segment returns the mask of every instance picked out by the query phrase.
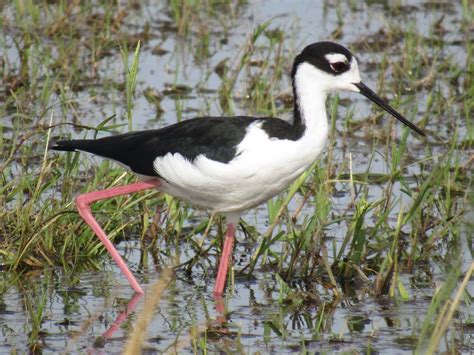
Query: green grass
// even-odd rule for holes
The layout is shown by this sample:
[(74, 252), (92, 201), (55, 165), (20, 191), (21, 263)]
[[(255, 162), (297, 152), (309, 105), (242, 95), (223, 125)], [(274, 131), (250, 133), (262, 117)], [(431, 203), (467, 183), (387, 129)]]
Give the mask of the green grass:
[[(410, 119), (426, 129), (428, 139), (423, 141), (377, 109), (354, 105), (343, 96), (329, 99), (331, 133), (324, 156), (284, 193), (265, 204), (268, 226), (254, 225), (252, 212), (242, 224), (252, 247), (245, 260), (231, 271), (233, 284), (270, 274), (275, 278), (262, 280), (262, 287), (278, 309), (262, 321), (263, 342), (272, 347), (278, 341), (295, 343), (288, 319), (298, 319), (309, 331), (296, 340), (298, 350), (310, 348), (311, 342), (326, 340), (333, 343), (347, 339), (334, 327), (333, 316), (356, 293), (373, 302), (385, 298), (396, 304), (415, 300), (421, 279), (433, 290), (424, 319), (410, 329), (417, 340), (410, 335), (397, 340), (414, 350), (433, 352), (445, 336), (450, 341), (442, 345), (451, 352), (461, 351), (467, 339), (462, 327), (472, 325), (472, 312), (461, 317), (454, 311), (472, 306), (472, 296), (466, 287), (472, 268), (472, 236), (473, 226), (468, 219), (473, 207), (472, 180), (474, 129), (472, 114), (474, 106), (474, 45), (468, 40), (474, 14), (467, 1), (462, 1), (459, 40), (466, 56), (458, 57), (444, 39), (439, 24), (434, 23), (429, 33), (423, 36), (413, 20), (402, 27), (398, 17), (404, 10), (397, 6), (390, 7), (383, 38), (378, 33), (348, 45), (361, 54), (361, 71), (372, 73), (377, 90)], [(153, 24), (134, 21), (147, 11), (140, 7), (126, 11), (115, 4), (102, 3), (98, 5), (18, 1), (13, 1), (11, 15), (0, 17), (3, 34), (0, 44), (5, 49), (0, 70), (5, 89), (1, 94), (0, 149), (0, 261), (4, 275), (0, 282), (2, 294), (21, 289), (29, 321), (25, 326), (30, 352), (41, 351), (46, 305), (57, 277), (51, 270), (70, 276), (72, 285), (78, 284), (78, 277), (111, 262), (98, 240), (78, 216), (73, 201), (79, 193), (128, 183), (136, 179), (112, 163), (92, 159), (81, 153), (57, 154), (46, 150), (51, 141), (72, 137), (92, 137), (109, 132), (125, 131), (137, 127), (135, 111), (146, 94), (138, 78), (143, 66), (138, 63), (151, 51), (151, 37), (167, 34), (191, 53), (191, 65), (203, 70), (201, 85), (215, 72), (219, 72), (217, 93), (200, 101), (208, 104), (200, 112), (238, 113), (281, 116), (291, 111), (287, 80), (291, 59), (301, 46), (273, 19), (255, 26), (238, 44), (231, 58), (221, 61), (218, 69), (210, 64), (219, 45), (211, 28), (219, 28), (219, 38), (231, 36), (231, 22), (239, 17), (240, 5), (202, 1), (169, 1), (167, 8), (168, 23), (158, 30)], [(225, 222), (218, 216), (204, 216), (176, 199), (152, 191), (95, 203), (92, 210), (113, 241), (139, 240), (142, 253), (139, 268), (171, 264), (177, 255), (181, 256), (176, 275), (194, 278), (202, 273), (208, 282), (212, 282)], [(227, 339), (235, 349), (247, 349), (238, 324), (214, 325), (204, 300), (199, 300), (208, 321), (204, 326), (194, 319), (192, 326), (181, 328), (179, 315), (172, 328), (192, 334), (186, 339), (197, 353), (222, 349), (221, 338)], [(156, 94), (149, 105), (172, 110), (164, 115), (178, 121), (195, 115), (188, 111), (195, 103), (185, 95), (198, 92), (192, 84), (174, 99)], [(188, 68), (175, 60), (174, 87), (183, 82)], [(338, 4), (336, 37), (344, 33), (344, 6)], [(97, 296), (111, 292), (113, 281), (106, 281)], [(265, 310), (258, 298), (253, 306), (256, 314)], [(35, 282), (37, 273), (46, 275), (41, 283)], [(358, 5), (352, 1), (349, 11), (357, 11)], [(347, 328), (358, 328), (356, 319)], [(166, 122), (153, 122), (158, 127)]]

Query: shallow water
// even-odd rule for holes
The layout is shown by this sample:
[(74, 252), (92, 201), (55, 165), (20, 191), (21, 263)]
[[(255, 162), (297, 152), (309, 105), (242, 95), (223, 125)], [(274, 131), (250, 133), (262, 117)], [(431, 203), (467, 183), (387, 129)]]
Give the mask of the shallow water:
[[(180, 339), (179, 352), (193, 352), (193, 346), (189, 333), (191, 328), (217, 328), (215, 339), (208, 333), (207, 347), (214, 351), (227, 350), (254, 353), (268, 353), (369, 351), (373, 352), (410, 353), (416, 348), (418, 334), (412, 332), (423, 323), (435, 288), (444, 281), (447, 271), (434, 261), (428, 265), (419, 266), (414, 274), (405, 273), (402, 280), (409, 293), (409, 301), (399, 303), (383, 298), (375, 302), (373, 297), (366, 297), (370, 289), (346, 287), (344, 300), (335, 300), (333, 293), (318, 284), (311, 289), (296, 279), (294, 285), (315, 295), (312, 304), (301, 309), (279, 303), (281, 285), (275, 275), (258, 268), (254, 271), (252, 280), (236, 275), (235, 288), (226, 298), (228, 313), (225, 325), (221, 329), (217, 325), (218, 313), (212, 298), (213, 276), (195, 267), (190, 277), (179, 271), (162, 299), (149, 327), (145, 353), (169, 350)], [(202, 115), (221, 115), (216, 92), (221, 82), (213, 68), (224, 59), (234, 60), (254, 27), (274, 17), (270, 28), (281, 28), (290, 40), (286, 42), (284, 52), (290, 57), (308, 43), (327, 38), (341, 26), (340, 42), (350, 46), (374, 35), (390, 21), (404, 21), (416, 25), (416, 31), (431, 35), (434, 22), (442, 17), (447, 29), (445, 55), (456, 54), (460, 62), (465, 61), (466, 51), (458, 44), (459, 34), (456, 29), (462, 18), (462, 5), (453, 1), (436, 7), (425, 1), (405, 1), (402, 12), (388, 21), (390, 8), (385, 1), (356, 2), (355, 8), (337, 1), (258, 1), (235, 6), (234, 15), (224, 11), (209, 19), (212, 34), (209, 47), (210, 56), (201, 60), (196, 54), (199, 39), (197, 33), (181, 39), (174, 31), (153, 31), (154, 37), (145, 44), (141, 51), (138, 93), (149, 87), (162, 91), (168, 83), (183, 84), (191, 89), (185, 96), (164, 95), (161, 105), (165, 112), (157, 114), (155, 107), (147, 102), (143, 95), (137, 95), (134, 108), (134, 129), (162, 126), (176, 121), (179, 112), (186, 118)], [(43, 352), (92, 353), (120, 353), (138, 313), (131, 309), (121, 324), (115, 323), (130, 302), (135, 303), (137, 312), (143, 307), (144, 297), (133, 299), (133, 292), (112, 261), (104, 257), (102, 271), (65, 273), (60, 269), (18, 275), (19, 281), (0, 298), (0, 352), (28, 352), (26, 337), (31, 335), (33, 310), (43, 304), (39, 337)], [(371, 142), (364, 141), (364, 133), (356, 132), (344, 142), (336, 137), (336, 161), (348, 161), (350, 151), (355, 173), (368, 171), (385, 174), (390, 170), (382, 150), (373, 162)], [(98, 88), (97, 98), (91, 101), (91, 91), (79, 92), (77, 100), (82, 124), (96, 125), (104, 118), (116, 113), (119, 118), (126, 114), (119, 92), (101, 92)], [(130, 235), (130, 241), (121, 242), (118, 247), (146, 290), (158, 279), (163, 265), (149, 257), (148, 270), (139, 270), (141, 251), (137, 239)], [(169, 21), (164, 5), (147, 5), (126, 20), (131, 31), (145, 20), (158, 28)], [(357, 54), (365, 82), (376, 89), (377, 65), (385, 53), (365, 53), (361, 50)], [(336, 214), (351, 213), (351, 198), (348, 183), (338, 182), (334, 188), (340, 192), (331, 201)], [(246, 213), (245, 220), (263, 234), (269, 226), (266, 206)], [(106, 79), (121, 75), (124, 66), (118, 54), (104, 58), (101, 75)], [(234, 254), (236, 270), (248, 261), (254, 251), (240, 234)], [(354, 95), (341, 94), (341, 98), (353, 100), (356, 120), (364, 116), (371, 108), (365, 100)], [(345, 226), (335, 224), (326, 231), (327, 239), (339, 246), (346, 233)], [(421, 141), (410, 138), (406, 154), (418, 160), (423, 152)], [(403, 197), (393, 212), (395, 226), (400, 204), (408, 205), (410, 199), (396, 184), (392, 195)], [(416, 96), (420, 108), (415, 117), (422, 117), (428, 92), (422, 89)], [(183, 243), (175, 252), (181, 263), (193, 256)], [(370, 196), (375, 201), (383, 195), (384, 185), (370, 184)], [(245, 97), (244, 78), (240, 78), (233, 92), (237, 100)], [(235, 114), (261, 114), (248, 111), (243, 101), (236, 100)], [(472, 261), (472, 246), (464, 245), (464, 267)], [(466, 334), (459, 348), (467, 352), (474, 334)], [(311, 202), (305, 206), (299, 218), (303, 219), (315, 213)], [(473, 310), (464, 305), (458, 317), (472, 317)], [(319, 315), (322, 307), (332, 309), (319, 326)], [(297, 195), (288, 208), (294, 213), (302, 197)], [(427, 125), (444, 138), (450, 134), (444, 129)], [(407, 177), (418, 175), (417, 165), (404, 172)], [(159, 56), (151, 53), (157, 45), (168, 53)], [(347, 107), (340, 106), (338, 117), (344, 117)], [(277, 243), (274, 248), (276, 253), (281, 252), (284, 243)], [(288, 88), (289, 82), (286, 78), (280, 88), (282, 92)], [(462, 232), (462, 240), (473, 231), (466, 228)], [(339, 132), (344, 130), (342, 119), (337, 124)], [(203, 213), (195, 212), (194, 220), (199, 221)], [(471, 281), (468, 290), (473, 295), (474, 285)], [(13, 60), (16, 54), (13, 50), (9, 55)], [(387, 53), (398, 58), (401, 53)], [(332, 255), (330, 241), (328, 255)], [(216, 323), (209, 325), (209, 319)]]

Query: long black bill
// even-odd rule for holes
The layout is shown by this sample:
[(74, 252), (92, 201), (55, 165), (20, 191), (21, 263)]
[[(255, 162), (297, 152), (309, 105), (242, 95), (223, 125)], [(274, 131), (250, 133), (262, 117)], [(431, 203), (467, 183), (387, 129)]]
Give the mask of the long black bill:
[(384, 101), (374, 92), (371, 89), (361, 82), (353, 84), (360, 90), (360, 93), (392, 115), (401, 122), (422, 136), (425, 136), (425, 133), (419, 128), (415, 125), (409, 121), (399, 113), (392, 107)]

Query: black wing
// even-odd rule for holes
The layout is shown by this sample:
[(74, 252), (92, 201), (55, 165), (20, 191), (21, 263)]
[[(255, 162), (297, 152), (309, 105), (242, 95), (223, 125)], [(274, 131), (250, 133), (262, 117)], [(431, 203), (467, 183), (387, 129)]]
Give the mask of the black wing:
[[(171, 153), (178, 153), (192, 161), (199, 155), (203, 155), (210, 159), (224, 163), (228, 163), (236, 155), (236, 147), (244, 137), (248, 126), (259, 119), (264, 121), (263, 129), (272, 125), (273, 129), (268, 130), (270, 136), (280, 136), (284, 132), (292, 132), (292, 125), (282, 120), (273, 118), (259, 118), (239, 116), (230, 118), (222, 117), (195, 118), (159, 129), (132, 132), (91, 140), (79, 140), (59, 141), (51, 149), (62, 151), (74, 151), (78, 150), (91, 153), (123, 163), (136, 173), (148, 176), (154, 176), (158, 174), (154, 171), (153, 163), (156, 158)], [(274, 128), (278, 128), (274, 133)]]

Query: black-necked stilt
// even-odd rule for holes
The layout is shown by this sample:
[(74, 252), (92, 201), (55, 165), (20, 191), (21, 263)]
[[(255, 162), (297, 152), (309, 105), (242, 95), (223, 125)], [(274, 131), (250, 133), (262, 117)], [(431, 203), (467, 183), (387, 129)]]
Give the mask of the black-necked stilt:
[(291, 75), (294, 98), (294, 110), (292, 123), (277, 118), (239, 117), (208, 117), (191, 119), (159, 129), (133, 132), (92, 140), (72, 140), (59, 142), (51, 149), (63, 151), (84, 151), (117, 161), (138, 175), (142, 181), (129, 185), (79, 195), (76, 200), (79, 213), (95, 232), (119, 266), (137, 293), (143, 293), (139, 284), (91, 213), (89, 205), (95, 201), (152, 188), (157, 188), (176, 197), (185, 199), (195, 205), (225, 215), (227, 220), (227, 229), (224, 246), (219, 264), (214, 293), (217, 297), (223, 293), (237, 223), (245, 210), (255, 207), (282, 191), (295, 179), (313, 164), (323, 149), (328, 136), (328, 124), (325, 105), (327, 94), (334, 90), (347, 90), (361, 93), (420, 135), (425, 134), (363, 84), (360, 77), (357, 61), (347, 48), (331, 42), (319, 42), (307, 46), (295, 59)]

